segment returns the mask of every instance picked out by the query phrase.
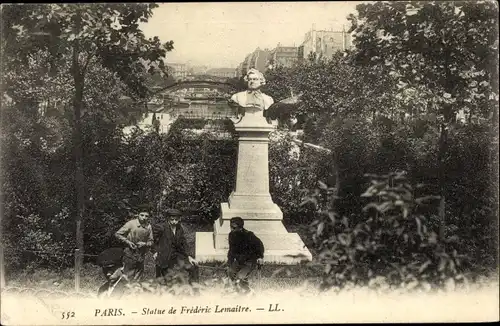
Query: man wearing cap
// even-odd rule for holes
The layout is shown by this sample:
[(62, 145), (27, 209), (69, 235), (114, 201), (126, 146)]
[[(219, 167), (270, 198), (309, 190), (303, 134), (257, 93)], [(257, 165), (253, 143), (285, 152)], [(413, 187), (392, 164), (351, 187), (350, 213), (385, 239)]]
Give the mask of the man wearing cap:
[(103, 272), (107, 280), (107, 282), (100, 287), (98, 291), (98, 297), (109, 297), (118, 298), (122, 296), (127, 288), (128, 280), (123, 271), (123, 259), (124, 253), (122, 248), (111, 248), (103, 251), (97, 258), (97, 264), (102, 267)]
[(244, 220), (240, 217), (234, 217), (230, 219), (229, 247), (228, 256), (228, 274), (235, 287), (238, 292), (248, 293), (250, 290), (248, 282), (248, 278), (252, 272), (257, 266), (262, 264), (264, 255), (264, 247), (262, 242), (253, 232), (249, 231), (244, 228)]
[(187, 243), (184, 230), (180, 224), (182, 214), (179, 210), (173, 209), (168, 209), (163, 213), (167, 220), (154, 227), (154, 237), (153, 254), (156, 264), (156, 277), (165, 277), (169, 270), (177, 266), (188, 271), (189, 275), (189, 282), (198, 282), (199, 278), (199, 272), (196, 260), (187, 254)]
[(117, 239), (127, 245), (124, 251), (124, 270), (130, 281), (136, 282), (140, 280), (144, 271), (144, 259), (146, 253), (153, 243), (153, 235), (152, 228), (149, 222), (149, 211), (142, 211), (138, 214), (138, 218), (130, 220), (117, 231), (115, 235)]

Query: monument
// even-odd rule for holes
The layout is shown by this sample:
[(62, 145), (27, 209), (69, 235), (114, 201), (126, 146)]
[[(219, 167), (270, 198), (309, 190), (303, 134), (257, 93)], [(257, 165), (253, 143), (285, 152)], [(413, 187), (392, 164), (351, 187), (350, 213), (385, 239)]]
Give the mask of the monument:
[(233, 95), (230, 101), (242, 108), (244, 115), (241, 120), (235, 123), (235, 128), (239, 135), (236, 181), (236, 185), (227, 202), (221, 204), (220, 216), (214, 223), (214, 232), (197, 232), (196, 237), (196, 260), (201, 261), (223, 261), (227, 259), (229, 227), (229, 220), (233, 217), (238, 216), (244, 219), (246, 229), (252, 231), (263, 241), (265, 248), (264, 261), (269, 262), (293, 264), (305, 260), (311, 260), (312, 256), (298, 234), (288, 232), (282, 222), (283, 216), (281, 209), (273, 202), (269, 190), (269, 171), (268, 154), (269, 134), (276, 128), (265, 119), (264, 113), (274, 102), (272, 98), (262, 93), (259, 89), (265, 82), (263, 75), (255, 69), (250, 69), (245, 78), (248, 83), (248, 90)]

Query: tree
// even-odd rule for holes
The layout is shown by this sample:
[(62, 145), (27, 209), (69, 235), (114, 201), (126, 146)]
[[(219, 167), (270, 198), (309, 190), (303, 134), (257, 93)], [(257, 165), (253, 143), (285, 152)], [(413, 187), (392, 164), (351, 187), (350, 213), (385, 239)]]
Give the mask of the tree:
[(373, 4), (362, 4), (357, 6), (358, 16), (350, 15), (356, 48), (353, 58), (356, 63), (367, 66), (384, 68), (384, 72), (396, 78), (402, 89), (413, 88), (421, 91), (421, 95), (426, 96), (428, 107), (439, 107), (439, 111), (446, 124), (453, 120), (458, 108), (466, 107), (470, 115), (479, 114), (486, 116), (491, 112), (491, 104), (498, 100), (497, 51), (498, 53), (497, 26), (498, 7), (493, 1), (459, 1), (439, 2), (422, 1), (402, 2), (380, 2)]
[(270, 69), (266, 70), (265, 75), (266, 80), (266, 84), (264, 87), (264, 92), (272, 96), (275, 102), (282, 100), (290, 96), (291, 91), (295, 85), (294, 74), (294, 68), (288, 68), (280, 65)]
[(162, 59), (173, 47), (173, 41), (162, 44), (158, 38), (146, 39), (138, 24), (140, 22), (147, 22), (152, 15), (152, 10), (158, 5), (152, 4), (47, 4), (43, 5), (11, 5), (3, 7), (2, 13), (3, 49), (4, 66), (22, 67), (38, 53), (44, 53), (48, 62), (49, 75), (55, 76), (59, 72), (68, 73), (72, 99), (70, 120), (73, 133), (72, 144), (74, 153), (76, 198), (74, 212), (76, 219), (76, 246), (83, 251), (83, 218), (85, 214), (85, 202), (86, 194), (82, 152), (82, 114), (86, 112), (85, 94), (88, 90), (89, 68), (94, 65), (101, 66), (116, 75), (125, 85), (134, 99), (146, 98), (149, 94), (145, 84), (145, 72), (152, 73), (165, 68)]
[[(233, 86), (233, 87), (236, 91), (240, 91), (245, 90), (247, 86), (243, 79), (243, 77), (239, 78), (237, 77), (227, 78), (227, 83), (228, 83)], [(202, 79), (204, 78), (199, 78)]]
[(498, 5), (491, 1), (438, 1), (434, 2), (424, 1), (379, 2), (372, 4), (361, 4), (357, 6), (358, 16), (350, 15), (349, 19), (352, 23), (351, 29), (354, 33), (354, 44), (356, 48), (352, 57), (356, 64), (380, 69), (382, 73), (392, 76), (398, 82), (401, 96), (411, 93), (413, 98), (419, 98), (422, 115), (435, 114), (438, 118), (440, 136), (437, 162), (441, 199), (441, 209), (442, 222), (444, 227), (446, 160), (449, 143), (449, 128), (453, 126), (458, 109), (464, 108), (468, 112), (469, 122), (474, 115), (497, 120), (498, 90)]
[(291, 68), (278, 68), (267, 73), (266, 91), (276, 99), (280, 100), (289, 96), (292, 89), (295, 94), (301, 94), (300, 103), (293, 113), (303, 125), (306, 140), (315, 143), (319, 143), (327, 125), (334, 119), (363, 118), (367, 120), (372, 119), (377, 115), (384, 115), (392, 117), (397, 115), (396, 109), (401, 101), (392, 96), (391, 90), (396, 88), (394, 80), (389, 77), (380, 74), (380, 69), (370, 69), (366, 67), (360, 67), (353, 65), (351, 61), (341, 53), (336, 53), (331, 59), (317, 58), (313, 56)]

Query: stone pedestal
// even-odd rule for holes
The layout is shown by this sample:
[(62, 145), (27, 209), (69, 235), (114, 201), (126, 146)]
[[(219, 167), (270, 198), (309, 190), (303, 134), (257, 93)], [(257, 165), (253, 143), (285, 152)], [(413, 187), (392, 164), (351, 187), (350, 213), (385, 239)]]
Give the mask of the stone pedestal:
[(244, 227), (253, 232), (262, 240), (265, 248), (264, 261), (282, 263), (295, 263), (305, 260), (311, 260), (311, 254), (300, 238), (297, 233), (288, 233), (282, 222), (283, 215), (281, 209), (273, 202), (269, 192), (269, 174), (268, 153), (269, 133), (274, 130), (275, 126), (269, 125), (259, 109), (247, 108), (244, 117), (235, 127), (239, 135), (238, 160), (237, 164), (236, 187), (229, 197), (227, 203), (222, 203), (220, 217), (214, 224), (214, 232), (199, 232), (196, 236), (196, 260), (204, 261), (227, 260), (229, 221), (232, 217), (238, 216), (244, 219), (245, 223)]

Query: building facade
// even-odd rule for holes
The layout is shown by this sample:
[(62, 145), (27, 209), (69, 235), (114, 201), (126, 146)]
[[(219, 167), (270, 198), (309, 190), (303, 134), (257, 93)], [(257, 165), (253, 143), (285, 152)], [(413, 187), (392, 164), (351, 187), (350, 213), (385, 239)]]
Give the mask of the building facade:
[(277, 47), (271, 51), (269, 55), (269, 59), (270, 65), (275, 66), (280, 66), (289, 67), (293, 66), (293, 64), (297, 62), (298, 58), (298, 47), (292, 46), (282, 46), (279, 42)]
[(185, 78), (189, 75), (188, 67), (186, 64), (180, 63), (168, 63), (166, 64), (172, 75), (176, 80)]
[(188, 70), (191, 75), (205, 75), (207, 72), (209, 68), (208, 66), (204, 65), (197, 65), (189, 68)]
[(236, 77), (240, 78), (242, 75), (243, 68), (244, 64), (244, 62), (243, 62), (241, 63), (240, 63), (236, 69)]
[(311, 53), (315, 53), (318, 57), (320, 56), (329, 58), (338, 51), (344, 52), (352, 47), (352, 40), (351, 35), (344, 30), (342, 31), (334, 31), (318, 30), (313, 29), (305, 34), (304, 41), (298, 50), (298, 57), (301, 59), (306, 59)]
[(238, 68), (239, 70), (237, 76), (240, 77), (246, 74), (249, 69), (254, 68), (262, 72), (266, 71), (269, 67), (270, 50), (257, 48), (255, 51), (247, 55), (244, 61), (240, 64)]
[(234, 68), (215, 68), (207, 70), (206, 74), (212, 76), (220, 77), (225, 78), (232, 78), (236, 76), (236, 72)]

